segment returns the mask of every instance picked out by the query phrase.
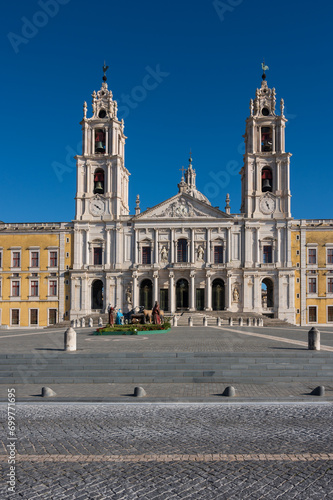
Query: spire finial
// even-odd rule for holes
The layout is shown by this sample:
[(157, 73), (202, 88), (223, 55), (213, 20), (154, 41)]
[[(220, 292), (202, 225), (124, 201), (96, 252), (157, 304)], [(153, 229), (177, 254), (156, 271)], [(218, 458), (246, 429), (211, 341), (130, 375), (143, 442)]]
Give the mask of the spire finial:
[(104, 65), (102, 69), (103, 69), (104, 74), (103, 77), (103, 81), (105, 82), (107, 81), (106, 72), (108, 70), (109, 66), (106, 66), (106, 62), (104, 60)]
[(190, 148), (189, 159), (189, 166), (191, 166), (193, 161), (192, 156), (192, 152)]
[(269, 67), (265, 65), (265, 61), (263, 58), (263, 63), (261, 64), (263, 72), (262, 77), (263, 81), (264, 80), (266, 79), (266, 75), (265, 71), (270, 69), (269, 68)]
[(180, 180), (184, 181), (184, 173), (185, 169), (183, 165), (181, 169), (178, 169), (182, 171), (182, 179)]

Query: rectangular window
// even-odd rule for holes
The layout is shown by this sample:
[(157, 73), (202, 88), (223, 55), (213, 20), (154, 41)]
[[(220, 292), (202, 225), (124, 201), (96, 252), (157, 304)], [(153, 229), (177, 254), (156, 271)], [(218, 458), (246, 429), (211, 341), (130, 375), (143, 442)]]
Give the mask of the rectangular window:
[(57, 251), (51, 251), (50, 254), (50, 267), (57, 267), (58, 264), (57, 263), (58, 258), (57, 260), (58, 255)]
[(12, 309), (11, 312), (11, 324), (14, 325), (19, 325), (20, 317), (20, 310), (18, 309)]
[(177, 243), (177, 261), (178, 263), (182, 263), (187, 262), (187, 240), (185, 239), (179, 239)]
[(264, 246), (263, 249), (263, 263), (267, 264), (268, 263), (272, 263), (272, 247), (270, 246)]
[(327, 318), (328, 322), (333, 322), (333, 306), (328, 306), (327, 311)]
[(151, 264), (151, 248), (149, 247), (142, 247), (142, 264)]
[(18, 281), (12, 281), (12, 296), (17, 297), (21, 296), (20, 295), (20, 282)]
[(40, 252), (35, 251), (31, 252), (31, 267), (39, 267), (39, 253)]
[(38, 325), (38, 309), (30, 309), (30, 325)]
[(20, 266), (20, 252), (18, 251), (14, 251), (13, 254), (13, 267), (15, 267), (19, 268)]
[(316, 264), (316, 249), (311, 249), (311, 247), (308, 251), (308, 264)]
[(315, 278), (309, 278), (308, 281), (308, 293), (317, 293), (317, 279)]
[[(327, 264), (333, 264), (333, 248), (328, 248), (327, 251)], [(1, 264), (0, 266), (1, 268)]]
[(102, 265), (102, 248), (96, 247), (98, 248), (94, 248), (94, 265)]
[(38, 297), (39, 294), (38, 287), (39, 289), (38, 285), (39, 285), (38, 281), (31, 281), (31, 296), (36, 297)]
[(216, 245), (218, 246), (214, 246), (214, 263), (216, 264), (223, 263), (223, 246), (221, 245)]
[(309, 306), (309, 322), (317, 322), (317, 308), (314, 306)]
[(56, 296), (57, 294), (57, 281), (53, 280), (52, 279), (49, 283), (49, 292), (50, 296)]
[(327, 293), (333, 293), (333, 278), (328, 278), (327, 281)]
[(49, 325), (54, 325), (56, 324), (57, 314), (57, 310), (55, 309), (49, 309)]

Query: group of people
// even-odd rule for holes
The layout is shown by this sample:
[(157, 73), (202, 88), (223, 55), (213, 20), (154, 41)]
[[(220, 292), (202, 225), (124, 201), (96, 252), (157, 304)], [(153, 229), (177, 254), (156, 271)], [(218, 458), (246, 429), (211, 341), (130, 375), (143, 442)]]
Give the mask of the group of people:
[(124, 323), (124, 317), (120, 308), (117, 312), (115, 316), (115, 308), (112, 307), (110, 303), (108, 309), (109, 317), (109, 323), (112, 327), (115, 324), (120, 325)]
[[(109, 322), (110, 326), (116, 325), (120, 325), (124, 323), (124, 317), (120, 309), (115, 313), (115, 308), (113, 308), (110, 303), (108, 309), (109, 318)], [(152, 311), (153, 324), (161, 324), (160, 309), (159, 303), (156, 301)]]

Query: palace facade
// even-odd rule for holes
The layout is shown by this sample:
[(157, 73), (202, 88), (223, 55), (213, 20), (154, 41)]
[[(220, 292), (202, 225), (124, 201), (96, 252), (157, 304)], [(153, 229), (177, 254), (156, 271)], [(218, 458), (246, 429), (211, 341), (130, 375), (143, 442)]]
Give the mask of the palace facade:
[(333, 220), (294, 220), (291, 215), (290, 200), (290, 153), (285, 151), (285, 128), (284, 103), (282, 98), (277, 113), (275, 89), (269, 88), (264, 74), (262, 83), (250, 105), (250, 114), (246, 121), (244, 162), (241, 172), (241, 209), (239, 214), (231, 214), (228, 194), (224, 211), (212, 206), (209, 200), (196, 188), (196, 172), (191, 158), (172, 198), (142, 212), (138, 196), (134, 215), (129, 213), (128, 198), (129, 174), (124, 161), (125, 142), (124, 121), (117, 118), (117, 104), (104, 76), (100, 91), (92, 93), (92, 114), (89, 118), (85, 102), (82, 122), (83, 150), (77, 158), (77, 180), (75, 220), (69, 223), (0, 224), (0, 324), (10, 327), (24, 326), (43, 327), (67, 319), (75, 319), (107, 311), (109, 304), (126, 311), (140, 305), (150, 309), (156, 299), (170, 315), (178, 311), (212, 311), (255, 312), (299, 325), (333, 323)]

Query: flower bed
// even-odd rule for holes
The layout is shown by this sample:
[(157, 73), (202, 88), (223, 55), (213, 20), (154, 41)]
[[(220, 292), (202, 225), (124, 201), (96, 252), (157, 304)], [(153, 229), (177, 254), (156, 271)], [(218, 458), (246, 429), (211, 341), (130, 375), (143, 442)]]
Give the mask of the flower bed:
[(112, 326), (108, 325), (102, 328), (98, 328), (92, 335), (142, 335), (160, 333), (166, 333), (171, 330), (171, 324), (168, 322), (164, 322), (164, 324), (160, 325), (147, 324), (127, 325), (116, 325)]

